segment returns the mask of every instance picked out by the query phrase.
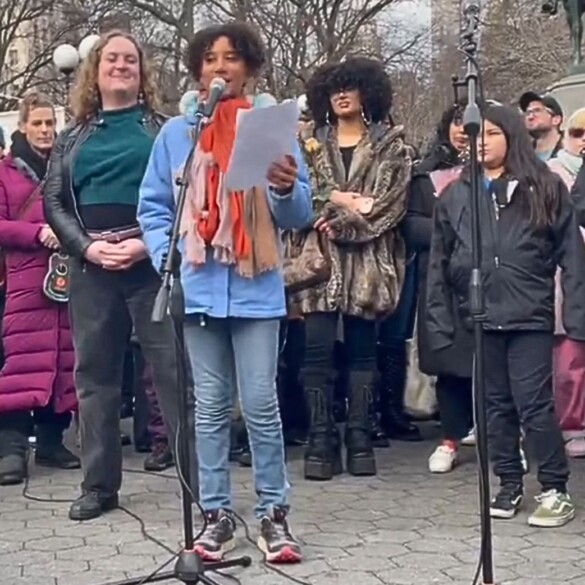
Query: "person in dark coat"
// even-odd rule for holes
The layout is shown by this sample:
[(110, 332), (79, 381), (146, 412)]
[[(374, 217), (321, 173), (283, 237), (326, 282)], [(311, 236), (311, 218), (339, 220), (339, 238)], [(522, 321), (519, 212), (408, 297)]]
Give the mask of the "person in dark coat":
[[(570, 473), (559, 422), (555, 414), (553, 392), (553, 352), (555, 321), (555, 277), (557, 265), (561, 267), (561, 284), (563, 292), (563, 324), (568, 337), (577, 341), (585, 341), (585, 249), (575, 210), (564, 184), (535, 153), (521, 117), (514, 109), (502, 106), (485, 107), (480, 153), (483, 170), (479, 207), (482, 265), (481, 283), (484, 293), (484, 308), (485, 407), (487, 412), (490, 453), (501, 488), (491, 503), (491, 516), (499, 518), (513, 518), (519, 509), (523, 498), (523, 469), (519, 448), (522, 428), (538, 466), (538, 480), (543, 491), (537, 498), (538, 506), (528, 519), (530, 525), (540, 527), (560, 527), (573, 519), (576, 511), (566, 488)], [(466, 170), (464, 175), (449, 185), (435, 207), (427, 284), (427, 323), (432, 349), (440, 350), (454, 345), (456, 331), (455, 316), (471, 329), (469, 287), (471, 272), (471, 191), (469, 175)]]
[(48, 269), (50, 254), (60, 246), (54, 234), (46, 224), (39, 185), (46, 172), (48, 156), (54, 141), (55, 114), (50, 100), (41, 94), (30, 93), (22, 100), (20, 110), (20, 131), (13, 134), (10, 152), (0, 163), (0, 246), (5, 251), (6, 273), (6, 302), (2, 324), (2, 337), (5, 353), (5, 362), (0, 373), (0, 486), (24, 482), (27, 472), (28, 439), (31, 429), (31, 412), (34, 412), (37, 442), (35, 461), (37, 465), (65, 469), (80, 468), (80, 460), (63, 446), (63, 434), (71, 420), (71, 413), (77, 406), (73, 377), (74, 355), (66, 303), (58, 303), (43, 294), (43, 282)]
[(459, 444), (468, 434), (473, 425), (473, 414), (471, 372), (473, 353), (473, 338), (460, 323), (456, 324), (455, 343), (446, 349), (435, 351), (430, 347), (426, 319), (426, 307), (427, 295), (426, 286), (433, 213), (437, 199), (450, 180), (454, 180), (461, 168), (467, 148), (467, 138), (463, 131), (460, 106), (453, 106), (444, 113), (438, 126), (436, 138), (428, 153), (415, 169), (410, 189), (408, 209), (403, 228), (407, 244), (417, 257), (418, 300), (417, 338), (420, 370), (427, 375), (437, 376), (436, 390), (442, 429), (442, 441), (428, 460), (430, 472), (443, 473), (451, 471), (457, 462)]

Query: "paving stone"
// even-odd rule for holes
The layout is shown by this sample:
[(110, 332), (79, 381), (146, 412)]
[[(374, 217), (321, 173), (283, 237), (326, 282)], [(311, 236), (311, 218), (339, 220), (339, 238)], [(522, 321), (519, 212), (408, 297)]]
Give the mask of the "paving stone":
[(24, 544), (21, 540), (12, 541), (0, 540), (0, 555), (12, 554), (21, 550), (24, 548)]
[(32, 551), (42, 551), (53, 552), (71, 549), (76, 549), (84, 545), (83, 539), (79, 537), (70, 537), (50, 536), (52, 537), (30, 540), (26, 545), (26, 549)]
[[(377, 450), (379, 478), (356, 478), (344, 475), (324, 484), (302, 480), (302, 449), (294, 449), (289, 469), (292, 485), (292, 528), (304, 547), (305, 562), (298, 566), (280, 568), (294, 578), (316, 585), (469, 585), (477, 565), (480, 523), (477, 507), (477, 474), (472, 450), (461, 452), (466, 463), (447, 476), (433, 476), (426, 471), (427, 459), (435, 444), (437, 429), (432, 425), (433, 443), (407, 444), (396, 442), (390, 450)], [(68, 504), (26, 501), (21, 497), (21, 488), (0, 488), (0, 585), (98, 585), (148, 573), (170, 558), (166, 551), (144, 538), (136, 521), (119, 509), (92, 522), (74, 523), (67, 519)], [(558, 530), (538, 530), (527, 526), (527, 517), (534, 506), (529, 506), (514, 520), (494, 523), (494, 561), (498, 585), (585, 585), (585, 527), (581, 518)], [(150, 533), (174, 550), (180, 549), (182, 534), (180, 492), (177, 481), (135, 474), (125, 474), (121, 504), (144, 519)], [(229, 571), (245, 585), (286, 585), (291, 582), (262, 566), (260, 552), (244, 540), (244, 529), (238, 526), (238, 553), (254, 558), (251, 568)], [(33, 468), (31, 493), (41, 496), (53, 493), (65, 497), (77, 496), (81, 474)], [(251, 470), (233, 467), (232, 481), (234, 509), (247, 521), (254, 540), (259, 528), (252, 512), (255, 500)], [(572, 494), (578, 505), (585, 500), (585, 462), (572, 462)], [(125, 467), (141, 467), (143, 457), (125, 449)], [(527, 482), (527, 497), (538, 494), (538, 485), (531, 478)], [(200, 516), (194, 507), (194, 529), (201, 527)], [(222, 585), (232, 582), (210, 574)], [(179, 581), (168, 581), (169, 585), (179, 585)]]
[(58, 579), (61, 576), (73, 573), (82, 572), (89, 570), (89, 562), (80, 559), (75, 561), (57, 560), (41, 564), (34, 562), (27, 564), (23, 567), (23, 576), (28, 577), (32, 577), (36, 576), (41, 577), (54, 577)]
[[(583, 569), (568, 563), (545, 562), (541, 557), (539, 561), (533, 561), (520, 564), (515, 567), (515, 571), (519, 577), (524, 577), (547, 580), (550, 583), (566, 583), (568, 580), (583, 576)], [(545, 558), (552, 558), (547, 555)]]
[(442, 571), (449, 568), (460, 566), (461, 562), (454, 557), (448, 554), (426, 553), (420, 553), (408, 553), (397, 557), (393, 559), (401, 568), (414, 567), (424, 567), (430, 570)]
[(5, 555), (0, 556), (0, 575), (6, 566), (27, 566), (31, 564), (37, 564), (50, 563), (54, 560), (55, 556), (52, 552), (42, 552), (26, 550), (20, 550), (20, 551)]

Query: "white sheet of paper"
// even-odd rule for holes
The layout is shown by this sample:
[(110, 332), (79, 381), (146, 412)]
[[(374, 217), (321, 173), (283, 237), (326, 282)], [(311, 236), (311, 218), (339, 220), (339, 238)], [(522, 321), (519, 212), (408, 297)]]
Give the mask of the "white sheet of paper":
[(247, 190), (257, 186), (264, 186), (267, 182), (266, 175), (271, 164), (287, 155), (294, 154), (299, 116), (299, 110), (296, 101), (289, 100), (273, 106), (238, 111), (235, 141), (225, 179), (227, 188), (232, 191), (241, 190)]

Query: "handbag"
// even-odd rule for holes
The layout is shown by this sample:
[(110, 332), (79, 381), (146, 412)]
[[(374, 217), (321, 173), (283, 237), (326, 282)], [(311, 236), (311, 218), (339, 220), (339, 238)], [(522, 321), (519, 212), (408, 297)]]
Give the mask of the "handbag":
[(323, 242), (321, 234), (315, 230), (300, 232), (293, 232), (289, 233), (288, 250), (283, 266), (285, 285), (289, 293), (295, 293), (318, 285), (328, 281), (331, 275), (331, 260), (326, 246)]
[(49, 259), (48, 268), (47, 272), (43, 280), (43, 292), (47, 298), (55, 302), (64, 303), (68, 302), (69, 298), (70, 268), (70, 256), (57, 252), (51, 255)]
[(433, 417), (438, 410), (438, 406), (435, 387), (436, 378), (422, 373), (419, 368), (417, 333), (416, 321), (415, 323), (413, 338), (407, 341), (407, 379), (405, 387), (404, 402), (404, 408), (407, 413), (417, 420), (427, 420)]
[[(25, 200), (22, 205), (17, 211), (12, 221), (20, 221), (26, 213), (41, 194), (42, 184), (38, 184)], [(4, 290), (6, 286), (6, 279), (7, 275), (6, 270), (5, 252), (0, 246), (0, 290)]]

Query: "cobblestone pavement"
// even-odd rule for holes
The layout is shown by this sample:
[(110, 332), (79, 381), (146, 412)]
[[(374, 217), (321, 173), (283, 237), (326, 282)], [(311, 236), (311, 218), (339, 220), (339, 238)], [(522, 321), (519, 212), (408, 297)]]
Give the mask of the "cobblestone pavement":
[[(463, 450), (463, 465), (447, 476), (431, 476), (426, 470), (426, 461), (433, 442), (413, 445), (395, 443), (390, 450), (379, 451), (379, 477), (359, 480), (345, 475), (329, 483), (303, 482), (300, 453), (295, 453), (290, 464), (294, 506), (293, 529), (304, 544), (305, 563), (285, 569), (290, 575), (311, 585), (470, 585), (477, 561), (478, 531), (476, 468), (473, 448)], [(0, 585), (98, 585), (150, 572), (170, 557), (164, 550), (143, 538), (138, 522), (120, 510), (88, 523), (71, 523), (67, 518), (67, 503), (43, 503), (22, 499), (22, 487), (0, 488)], [(532, 529), (526, 524), (527, 511), (513, 521), (501, 521), (494, 525), (496, 576), (499, 585), (585, 585), (585, 517), (582, 511), (576, 520), (562, 529), (549, 531)], [(148, 531), (174, 549), (180, 547), (181, 531), (180, 503), (176, 480), (126, 473), (121, 504), (144, 519)], [(33, 468), (29, 491), (32, 496), (66, 500), (77, 495), (80, 472), (53, 472)], [(261, 566), (259, 552), (242, 540), (240, 552), (253, 556), (253, 567), (233, 572), (244, 585), (284, 585), (292, 583)], [(249, 470), (233, 468), (233, 486), (237, 512), (247, 519), (255, 539), (257, 526), (252, 516), (253, 488)], [(574, 464), (573, 495), (580, 505), (585, 499), (585, 462)], [(142, 460), (127, 447), (126, 467), (140, 470)], [(537, 485), (530, 479), (526, 508), (530, 510)], [(218, 576), (217, 582), (227, 584), (233, 582)]]

